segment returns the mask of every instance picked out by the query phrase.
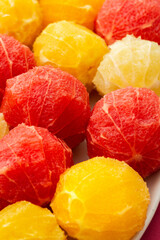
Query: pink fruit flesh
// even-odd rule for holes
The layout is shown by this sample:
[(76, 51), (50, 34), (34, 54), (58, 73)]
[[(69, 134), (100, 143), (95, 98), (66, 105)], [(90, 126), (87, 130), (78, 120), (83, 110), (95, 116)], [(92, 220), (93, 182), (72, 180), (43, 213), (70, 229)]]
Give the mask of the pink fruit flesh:
[(98, 15), (95, 25), (95, 29), (98, 34), (105, 39), (107, 44), (112, 44), (116, 40), (120, 40), (128, 34), (132, 34), (136, 36), (136, 37), (140, 36), (144, 39), (157, 42), (160, 45), (160, 4), (159, 0), (119, 0), (106, 0), (103, 5), (103, 6)]
[(124, 161), (134, 168), (142, 177), (146, 177), (160, 169), (160, 99), (153, 91), (143, 88), (136, 88), (128, 87), (128, 88), (117, 90), (104, 96), (100, 101), (98, 101), (93, 110), (87, 129), (87, 135), (88, 153), (90, 157), (101, 156), (115, 158)]
[(1, 209), (8, 205), (21, 200), (26, 200), (38, 205), (45, 206), (50, 202), (53, 197), (59, 177), (67, 168), (71, 166), (72, 160), (72, 153), (65, 143), (56, 137), (49, 133), (47, 129), (26, 126), (25, 124), (21, 124), (15, 128), (7, 135), (0, 141), (0, 187), (1, 185), (0, 194), (0, 209)]
[(6, 35), (0, 34), (0, 103), (2, 100), (3, 94), (6, 84), (6, 80), (13, 77), (25, 72), (34, 67), (35, 65), (34, 55), (33, 54), (27, 46), (23, 45), (12, 37)]
[(24, 123), (28, 125), (40, 126), (46, 128), (51, 132), (60, 138), (64, 139), (69, 145), (69, 146), (73, 148), (83, 140), (85, 136), (85, 132), (88, 121), (90, 115), (89, 96), (83, 84), (71, 75), (58, 69), (48, 66), (37, 67), (25, 73), (7, 81), (6, 89), (1, 109), (8, 124), (13, 127), (17, 126), (20, 123)]

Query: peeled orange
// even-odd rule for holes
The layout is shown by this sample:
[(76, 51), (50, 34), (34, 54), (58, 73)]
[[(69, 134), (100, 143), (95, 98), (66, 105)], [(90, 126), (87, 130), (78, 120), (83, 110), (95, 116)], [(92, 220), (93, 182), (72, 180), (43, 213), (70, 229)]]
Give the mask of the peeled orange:
[(44, 209), (38, 206), (37, 206), (25, 201), (21, 201), (23, 202), (18, 202), (14, 204), (7, 207), (0, 212), (0, 233), (1, 239), (10, 240), (10, 239), (15, 240), (22, 240), (20, 239), (26, 240), (24, 239), (31, 240), (65, 240), (66, 238), (63, 231), (60, 229), (56, 221), (55, 217), (48, 209)]
[(124, 88), (129, 86), (136, 87), (145, 87), (155, 91), (156, 95), (160, 95), (160, 47), (157, 43), (141, 39), (141, 37), (137, 38), (131, 35), (127, 35), (125, 38), (116, 42), (112, 45), (110, 45), (111, 51), (105, 55), (103, 60), (98, 68), (97, 73), (93, 81), (98, 91), (103, 95), (108, 93), (119, 88)]
[(104, 54), (108, 52), (108, 49), (103, 39), (94, 33), (83, 26), (70, 22), (64, 21), (60, 21), (47, 26), (36, 40), (33, 47), (34, 51), (35, 58), (38, 65), (51, 65), (55, 67), (58, 67), (67, 72), (73, 75), (77, 78), (89, 89), (91, 89), (92, 83), (93, 78), (96, 72), (98, 66), (103, 57)]
[(4, 120), (4, 117), (2, 113), (0, 113), (0, 139), (3, 138), (7, 133), (8, 135), (9, 129), (7, 122)]
[(21, 42), (27, 45), (31, 45), (33, 42), (36, 36), (40, 33), (41, 27), (41, 13), (39, 4), (37, 0), (0, 0), (0, 7), (1, 11), (0, 16), (0, 33), (5, 33), (14, 37)]
[(54, 212), (58, 222), (63, 229), (65, 229), (70, 236), (80, 240), (115, 240), (119, 239), (124, 240), (129, 240), (138, 231), (142, 229), (146, 218), (146, 213), (149, 202), (149, 193), (146, 184), (137, 172), (135, 171), (125, 163), (113, 159), (101, 157), (98, 157), (78, 164), (72, 167), (63, 174), (61, 176), (56, 192), (55, 196), (51, 204), (51, 206)]
[(84, 25), (89, 28), (93, 29), (94, 23), (94, 21), (104, 1), (105, 0), (58, 0), (60, 1), (54, 0), (40, 0), (40, 4), (43, 12), (43, 19), (45, 27), (47, 24), (55, 22), (62, 20), (74, 21), (76, 23)]

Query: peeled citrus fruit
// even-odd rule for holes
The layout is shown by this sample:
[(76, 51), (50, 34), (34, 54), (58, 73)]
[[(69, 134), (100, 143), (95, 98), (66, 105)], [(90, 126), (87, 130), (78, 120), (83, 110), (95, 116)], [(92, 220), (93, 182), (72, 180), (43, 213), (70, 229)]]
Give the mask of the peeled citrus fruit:
[(39, 4), (37, 0), (0, 0), (0, 7), (1, 11), (0, 18), (0, 33), (6, 33), (9, 35), (11, 35), (21, 42), (27, 45), (31, 45), (33, 42), (36, 36), (40, 33), (41, 27), (41, 13)]
[(98, 68), (96, 75), (93, 81), (99, 93), (103, 95), (108, 93), (119, 88), (122, 88), (130, 86), (137, 87), (145, 87), (153, 90), (156, 94), (160, 95), (160, 47), (157, 43), (149, 41), (134, 37), (135, 36), (128, 35), (124, 39), (117, 41), (109, 47), (111, 48), (110, 52), (105, 55), (103, 60)]
[(23, 202), (18, 202), (14, 204), (7, 207), (0, 212), (0, 233), (1, 239), (10, 240), (8, 239), (17, 240), (25, 239), (30, 240), (28, 239), (35, 240), (64, 240), (66, 239), (64, 233), (60, 228), (57, 223), (55, 217), (48, 209), (44, 209), (38, 206), (31, 204), (30, 202), (22, 201)]
[(106, 0), (103, 5), (98, 15), (95, 25), (96, 32), (105, 39), (107, 44), (112, 44), (116, 40), (122, 39), (124, 37), (128, 34), (132, 34), (136, 36), (136, 37), (140, 36), (144, 39), (157, 42), (160, 45), (160, 4), (159, 0), (113, 0)]
[(146, 218), (146, 213), (150, 199), (148, 189), (145, 182), (143, 180), (134, 170), (125, 163), (113, 159), (101, 157), (98, 157), (78, 164), (72, 167), (63, 174), (61, 175), (59, 183), (58, 182), (56, 193), (51, 205), (57, 220), (61, 227), (66, 230), (70, 236), (80, 240), (115, 240), (119, 239), (124, 240), (128, 240), (138, 231), (142, 229)]
[(72, 160), (72, 152), (64, 142), (53, 135), (46, 129), (31, 126), (31, 127), (21, 124), (13, 129), (5, 136), (0, 140), (0, 209), (2, 209), (8, 205), (22, 200), (26, 200), (38, 205), (47, 206), (50, 202), (54, 195), (56, 188), (57, 183), (61, 174), (69, 167), (71, 166)]
[(90, 118), (87, 129), (87, 135), (88, 153), (90, 157), (100, 156), (111, 157), (115, 158), (121, 161), (124, 161), (136, 170), (144, 178), (159, 170), (160, 168), (160, 98), (152, 91), (145, 88), (137, 88), (127, 87), (129, 88), (120, 89), (106, 95), (96, 103)]
[(3, 138), (7, 133), (8, 135), (9, 129), (9, 127), (7, 123), (4, 119), (4, 117), (2, 113), (0, 113), (0, 139)]
[(40, 0), (40, 5), (42, 9), (44, 25), (48, 25), (50, 23), (56, 22), (62, 20), (74, 21), (75, 22), (79, 24), (85, 25), (87, 27), (93, 29), (94, 25), (94, 21), (98, 12), (102, 5), (104, 1), (105, 0), (58, 0), (60, 1), (54, 0)]
[(84, 140), (87, 124), (90, 116), (89, 95), (83, 84), (71, 75), (59, 69), (56, 69), (51, 66), (39, 66), (29, 71), (14, 78), (8, 80), (5, 93), (2, 104), (1, 109), (4, 114), (5, 119), (10, 126), (14, 127), (21, 123), (47, 128), (51, 132), (60, 138), (65, 140), (70, 147), (74, 147)]
[(43, 65), (50, 64), (54, 66), (54, 67), (58, 67), (70, 73), (80, 80), (86, 87), (91, 88), (93, 78), (96, 72), (97, 67), (102, 59), (104, 54), (108, 52), (108, 49), (103, 39), (98, 36), (94, 33), (83, 26), (71, 22), (63, 21), (59, 21), (61, 22), (54, 23), (47, 26), (36, 40), (33, 47), (34, 51), (35, 58), (38, 65)]
[(25, 72), (34, 67), (35, 65), (34, 55), (28, 47), (22, 44), (18, 41), (12, 37), (5, 34), (0, 34), (0, 104), (3, 97), (4, 92), (6, 84), (6, 80), (13, 77)]

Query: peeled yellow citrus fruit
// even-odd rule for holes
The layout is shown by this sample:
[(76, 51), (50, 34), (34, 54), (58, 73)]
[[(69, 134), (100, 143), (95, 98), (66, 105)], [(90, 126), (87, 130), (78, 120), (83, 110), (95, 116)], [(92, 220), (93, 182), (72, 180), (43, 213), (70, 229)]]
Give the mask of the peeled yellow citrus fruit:
[(2, 113), (0, 113), (0, 139), (3, 138), (7, 133), (8, 135), (9, 129), (7, 122), (4, 120), (4, 117)]
[(35, 58), (38, 65), (44, 65), (48, 64), (58, 67), (67, 72), (73, 75), (80, 80), (83, 84), (89, 88), (91, 88), (92, 81), (95, 74), (98, 66), (104, 55), (108, 50), (104, 40), (94, 33), (83, 26), (70, 22), (65, 21), (61, 21), (56, 23), (50, 24), (47, 26), (36, 40), (33, 47), (34, 51)]
[(93, 29), (94, 25), (94, 21), (104, 1), (105, 0), (58, 0), (60, 1), (54, 0), (40, 0), (40, 4), (43, 12), (43, 18), (44, 24), (45, 26), (49, 24), (57, 21), (64, 20), (73, 21), (79, 24), (85, 25), (87, 27)]
[(109, 45), (111, 49), (109, 53), (105, 55), (103, 60), (98, 68), (96, 75), (93, 81), (98, 91), (103, 95), (108, 93), (119, 88), (124, 88), (128, 86), (137, 87), (145, 87), (155, 91), (156, 94), (160, 95), (160, 47), (157, 43), (141, 39), (141, 37), (137, 38), (131, 35), (129, 35), (121, 40), (117, 41), (112, 45)]
[(58, 184), (56, 194), (51, 204), (51, 206), (54, 212), (58, 222), (63, 229), (65, 229), (70, 236), (80, 240), (115, 240), (119, 239), (124, 240), (128, 240), (138, 231), (142, 229), (146, 218), (146, 213), (150, 198), (148, 189), (145, 183), (138, 173), (126, 164), (126, 163), (113, 159), (101, 157), (97, 157), (78, 164), (72, 167), (63, 174), (62, 174)]
[(0, 233), (1, 239), (8, 240), (12, 239), (13, 240), (26, 240), (24, 239), (31, 240), (65, 240), (66, 238), (63, 231), (61, 230), (56, 221), (55, 217), (48, 209), (44, 209), (38, 206), (37, 206), (25, 201), (21, 201), (23, 202), (18, 202), (14, 204), (7, 207), (0, 212)]
[(41, 27), (41, 13), (39, 4), (37, 0), (0, 0), (0, 33), (5, 33), (14, 37), (21, 42), (25, 44), (30, 46), (33, 42), (36, 36), (40, 33)]

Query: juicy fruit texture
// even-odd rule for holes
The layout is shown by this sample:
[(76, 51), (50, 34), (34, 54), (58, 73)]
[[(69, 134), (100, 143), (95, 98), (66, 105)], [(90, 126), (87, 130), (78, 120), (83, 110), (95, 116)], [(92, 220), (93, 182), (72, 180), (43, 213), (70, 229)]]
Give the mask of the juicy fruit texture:
[(128, 88), (117, 90), (104, 96), (95, 106), (91, 115), (87, 129), (87, 135), (88, 153), (90, 157), (99, 156), (112, 157), (125, 162), (135, 169), (142, 177), (146, 177), (160, 169), (160, 99), (153, 91), (143, 88), (136, 88), (128, 87)]
[(21, 124), (9, 132), (9, 134), (4, 137), (0, 141), (0, 184), (1, 188), (0, 193), (0, 210), (8, 205), (16, 202), (22, 200), (26, 200), (38, 205), (45, 206), (50, 202), (53, 197), (59, 177), (72, 163), (72, 155), (71, 151), (65, 143), (48, 132), (48, 130), (46, 129), (35, 127), (31, 127)]
[(60, 228), (57, 223), (55, 217), (48, 209), (44, 209), (38, 206), (31, 204), (30, 202), (22, 201), (23, 202), (18, 202), (12, 205), (7, 207), (0, 212), (0, 233), (1, 239), (10, 240), (8, 239), (16, 240), (27, 239), (27, 240), (31, 239), (42, 240), (64, 240), (66, 239), (64, 233)]
[(69, 235), (80, 240), (115, 240), (119, 239), (124, 240), (129, 240), (137, 231), (141, 230), (144, 224), (149, 201), (149, 193), (146, 184), (137, 172), (136, 172), (125, 163), (112, 159), (102, 157), (100, 158), (96, 157), (96, 158), (80, 163), (72, 167), (63, 174), (61, 175), (59, 183), (58, 182), (56, 193), (51, 205), (57, 220), (61, 227), (66, 230)]
[(104, 1), (105, 0), (58, 0), (60, 1), (54, 0), (40, 0), (40, 5), (42, 9), (43, 15), (43, 22), (46, 27), (49, 23), (51, 23), (56, 22), (61, 20), (74, 21), (74, 22), (85, 26), (89, 28), (93, 29), (96, 16), (102, 5)]
[(137, 37), (140, 36), (144, 39), (156, 42), (160, 44), (160, 7), (159, 0), (119, 0), (106, 0), (103, 5), (98, 15), (95, 26), (96, 31), (100, 36), (104, 38), (107, 44), (112, 44), (116, 40), (122, 39), (124, 37), (128, 34), (133, 34)]
[(3, 138), (7, 133), (8, 135), (9, 129), (9, 127), (7, 123), (4, 119), (4, 117), (2, 113), (0, 113), (0, 139)]
[(65, 21), (59, 21), (61, 22), (54, 23), (47, 26), (36, 40), (33, 47), (34, 51), (35, 58), (38, 65), (43, 65), (50, 64), (54, 66), (54, 67), (58, 67), (67, 72), (73, 75), (78, 79), (90, 90), (92, 87), (92, 81), (95, 74), (98, 66), (103, 57), (104, 54), (108, 52), (108, 49), (103, 39), (102, 39), (94, 33), (86, 28), (80, 25)]
[(27, 46), (23, 45), (12, 37), (2, 34), (0, 34), (0, 104), (1, 102), (6, 84), (6, 80), (13, 77), (18, 75), (27, 71), (35, 66), (35, 62), (33, 53), (31, 51)]
[(59, 69), (55, 69), (50, 66), (40, 66), (42, 67), (37, 67), (25, 73), (7, 81), (6, 91), (4, 96), (1, 109), (8, 124), (13, 127), (23, 122), (28, 125), (32, 125), (46, 128), (55, 135), (65, 140), (69, 146), (74, 147), (82, 141), (85, 136), (85, 132), (90, 114), (89, 96), (85, 88), (82, 83), (69, 74)]
[(0, 33), (6, 33), (14, 37), (21, 42), (25, 44), (30, 46), (33, 42), (36, 36), (40, 33), (41, 27), (41, 13), (39, 4), (37, 0), (0, 0), (0, 7), (1, 11), (0, 18)]
[(110, 47), (111, 49), (109, 53), (105, 55), (103, 60), (97, 70), (96, 76), (93, 81), (97, 89), (100, 94), (104, 95), (108, 93), (119, 88), (124, 88), (129, 86), (136, 87), (144, 87), (152, 89), (158, 95), (160, 95), (160, 47), (157, 43), (145, 40), (129, 35), (127, 35), (124, 39), (117, 41), (112, 45)]

